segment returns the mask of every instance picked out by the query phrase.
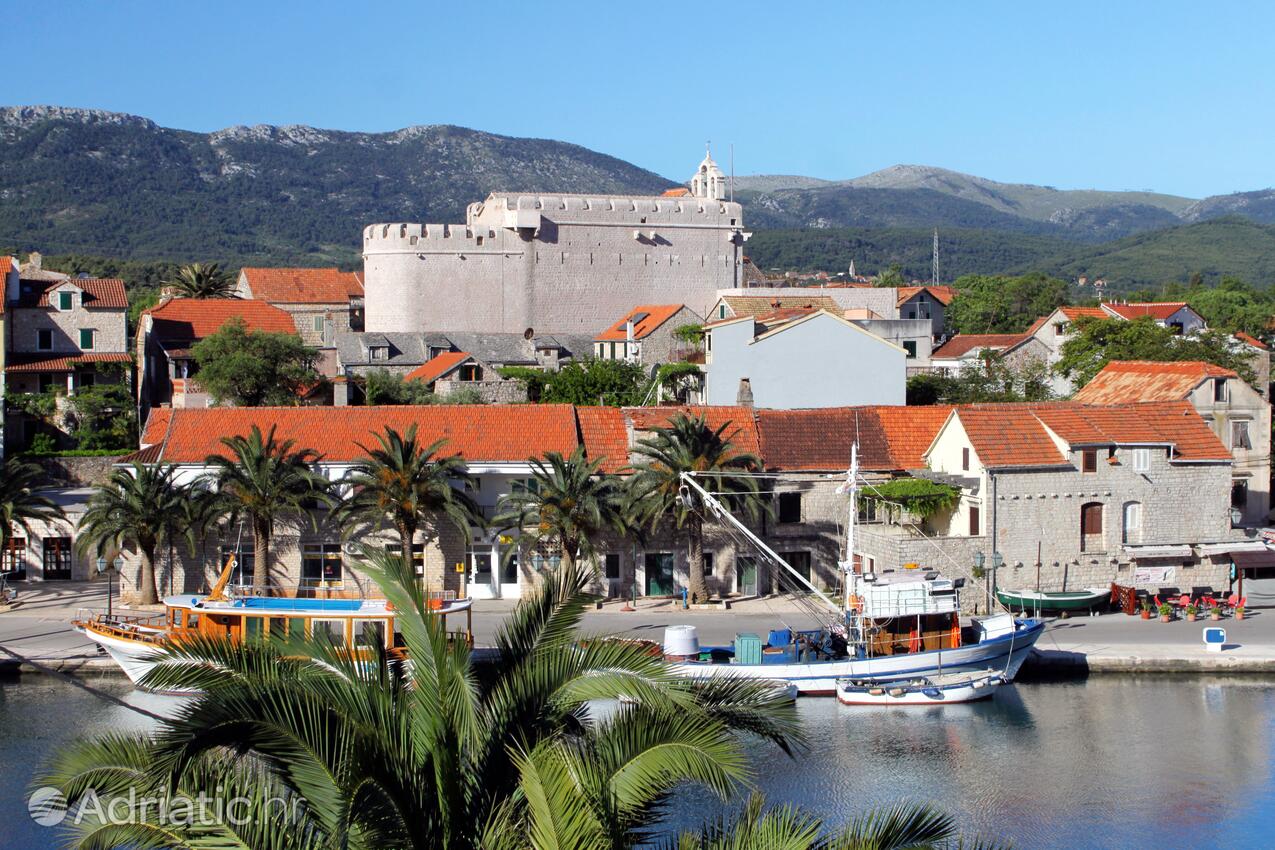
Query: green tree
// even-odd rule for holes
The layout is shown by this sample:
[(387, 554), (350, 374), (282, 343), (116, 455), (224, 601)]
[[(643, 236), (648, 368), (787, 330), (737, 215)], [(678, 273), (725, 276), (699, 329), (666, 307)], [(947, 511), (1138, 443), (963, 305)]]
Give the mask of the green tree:
[(175, 277), (165, 281), (166, 286), (171, 286), (179, 297), (196, 299), (231, 298), (236, 297), (236, 280), (232, 275), (222, 269), (218, 263), (194, 263), (180, 267)]
[(525, 367), (506, 367), (499, 370), (502, 377), (518, 381), (526, 385), (529, 400), (542, 403), (562, 403), (583, 406), (620, 406), (641, 404), (648, 377), (640, 365), (621, 360), (587, 359), (570, 363), (554, 373)]
[(184, 536), (193, 553), (195, 528), (182, 520), (190, 516), (185, 507), (191, 501), (205, 497), (175, 482), (176, 467), (170, 464), (147, 465), (134, 463), (128, 468), (114, 468), (105, 484), (95, 491), (79, 524), (76, 546), (81, 553), (93, 551), (100, 557), (110, 548), (136, 547), (140, 556), (140, 604), (156, 604), (159, 600), (156, 581), (155, 557), (159, 547)]
[(330, 505), (334, 503), (329, 482), (311, 467), (320, 458), (312, 449), (296, 447), (295, 440), (277, 440), (274, 425), (265, 436), (255, 424), (249, 434), (222, 438), (221, 442), (231, 453), (210, 455), (204, 463), (210, 469), (205, 482), (214, 494), (214, 515), (226, 518), (232, 523), (244, 516), (251, 522), (254, 538), (254, 586), (268, 589), (273, 561), (270, 545), (275, 525), (285, 521), (315, 520), (309, 509), (311, 504)]
[(377, 446), (360, 446), (366, 456), (357, 461), (341, 483), (348, 487), (348, 494), (337, 507), (335, 517), (338, 521), (360, 522), (379, 527), (388, 522), (398, 532), (401, 556), (411, 562), (413, 544), (419, 529), (426, 528), (425, 543), (438, 537), (440, 520), (448, 522), (469, 541), (471, 525), (482, 523), (482, 511), (465, 489), (475, 481), (466, 470), (464, 460), (457, 454), (440, 454), (446, 440), (439, 440), (425, 447), (417, 441), (417, 427), (413, 424), (404, 435), (389, 427), (376, 436)]
[(138, 434), (135, 402), (127, 385), (122, 383), (108, 383), (80, 389), (69, 399), (68, 423), (78, 448), (86, 450), (119, 449), (137, 445)]
[[(494, 660), (479, 668), (464, 642), (449, 642), (406, 562), (383, 553), (369, 553), (366, 568), (392, 604), (410, 664), (382, 651), (360, 658), (319, 638), (265, 638), (238, 645), (211, 637), (174, 645), (146, 681), (151, 687), (199, 691), (154, 734), (122, 733), (66, 747), (41, 781), (61, 789), (72, 808), (95, 794), (104, 812), (118, 798), (201, 794), (220, 804), (242, 795), (237, 824), (161, 823), (157, 807), (132, 807), (136, 823), (112, 825), (95, 818), (93, 809), (75, 826), (79, 846), (239, 847), (464, 850), (619, 850), (643, 842), (674, 790), (691, 781), (725, 798), (753, 775), (739, 735), (746, 734), (773, 742), (788, 753), (802, 742), (793, 701), (759, 682), (676, 677), (666, 663), (637, 642), (582, 638), (577, 629), (589, 600), (587, 571), (565, 565), (523, 599), (499, 628)], [(615, 702), (606, 716), (596, 716), (594, 702)]]
[(909, 285), (907, 280), (902, 271), (901, 267), (897, 262), (890, 265), (887, 269), (879, 270), (873, 285), (880, 287), (901, 287)]
[(0, 475), (0, 553), (7, 552), (15, 531), (19, 529), (31, 536), (31, 521), (51, 522), (65, 519), (65, 512), (47, 494), (48, 488), (41, 484), (43, 470), (38, 464), (27, 462), (12, 456), (4, 462)]
[(318, 351), (305, 345), (297, 334), (249, 331), (241, 318), (236, 317), (195, 345), (192, 351), (199, 367), (197, 380), (218, 402), (239, 406), (285, 406), (298, 404), (302, 390), (320, 378), (314, 367)]
[(1212, 288), (1201, 286), (1192, 288), (1185, 297), (1190, 306), (1201, 315), (1212, 329), (1233, 333), (1240, 330), (1260, 339), (1269, 333), (1268, 325), (1275, 314), (1275, 303), (1268, 292), (1259, 290), (1240, 280), (1232, 277), (1224, 277), (1218, 285)]
[(924, 373), (908, 377), (906, 387), (906, 404), (914, 405), (992, 403), (1005, 402), (1035, 402), (1051, 400), (1054, 396), (1051, 384), (1051, 369), (1044, 360), (1030, 359), (1020, 363), (1008, 362), (997, 352), (985, 351), (980, 363), (967, 365), (955, 374)]
[(579, 446), (568, 458), (557, 452), (549, 452), (544, 459), (531, 458), (532, 476), (530, 486), (503, 496), (493, 524), (502, 529), (517, 529), (524, 543), (552, 546), (560, 552), (563, 564), (574, 565), (577, 556), (589, 562), (596, 559), (595, 540), (606, 531), (623, 532), (626, 526), (623, 491), (616, 477), (599, 471), (601, 461), (588, 461)]
[(368, 372), (365, 378), (365, 400), (368, 405), (413, 405), (430, 404), (435, 400), (433, 393), (426, 384), (420, 381), (406, 381), (402, 375), (392, 373), (385, 369), (376, 369)]
[(1256, 378), (1244, 352), (1234, 345), (1226, 334), (1213, 330), (1181, 335), (1146, 316), (1133, 321), (1095, 319), (1083, 318), (1074, 323), (1075, 332), (1064, 342), (1055, 370), (1079, 388), (1084, 386), (1111, 360), (1177, 361), (1200, 360), (1233, 370), (1251, 384)]
[(1036, 318), (1047, 315), (1056, 308), (1069, 303), (1067, 282), (1039, 273), (1033, 273), (1016, 277), (979, 275), (964, 275), (952, 284), (958, 293), (946, 310), (945, 319), (948, 329), (965, 334), (996, 333), (1016, 333), (1024, 331)]
[(757, 481), (750, 473), (761, 469), (760, 460), (754, 455), (737, 450), (732, 441), (739, 431), (728, 422), (715, 430), (709, 427), (704, 417), (692, 417), (678, 413), (665, 427), (657, 427), (634, 447), (634, 453), (643, 458), (628, 481), (629, 511), (636, 521), (648, 523), (653, 529), (670, 518), (676, 527), (685, 531), (688, 550), (688, 592), (693, 599), (707, 600), (703, 558), (703, 519), (706, 509), (701, 496), (683, 486), (682, 473), (694, 473), (697, 481), (709, 492), (720, 493), (737, 509), (755, 520), (764, 510)]

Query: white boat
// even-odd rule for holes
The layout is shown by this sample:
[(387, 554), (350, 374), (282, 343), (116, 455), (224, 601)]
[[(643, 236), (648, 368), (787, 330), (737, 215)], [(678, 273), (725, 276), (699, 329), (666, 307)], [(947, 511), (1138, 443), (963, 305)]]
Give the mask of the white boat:
[(837, 681), (836, 694), (839, 702), (846, 705), (872, 705), (927, 706), (966, 703), (989, 698), (1007, 681), (999, 670), (988, 669), (979, 673), (948, 673), (908, 680), (885, 682), (871, 680), (845, 679)]
[[(381, 647), (391, 654), (403, 652), (394, 628), (394, 614), (385, 599), (337, 598), (341, 591), (319, 591), (329, 594), (326, 598), (304, 598), (276, 595), (235, 595), (228, 583), (235, 563), (232, 555), (216, 585), (207, 595), (177, 595), (164, 598), (165, 613), (148, 616), (122, 616), (99, 613), (83, 614), (72, 623), (77, 630), (99, 645), (120, 667), (133, 683), (139, 686), (161, 657), (166, 647), (198, 636), (224, 637), (236, 642), (279, 636), (326, 634), (335, 644), (344, 646), (358, 657)], [(465, 629), (453, 636), (472, 644), (472, 599), (430, 599), (430, 612), (441, 617), (463, 613), (466, 619)]]
[[(968, 625), (961, 624), (959, 595), (965, 580), (942, 578), (937, 571), (924, 571), (914, 565), (890, 574), (858, 574), (852, 559), (854, 521), (849, 522), (845, 558), (840, 564), (846, 596), (835, 602), (796, 571), (689, 474), (682, 475), (686, 491), (694, 491), (709, 511), (730, 525), (756, 548), (757, 554), (822, 606), (809, 612), (827, 623), (823, 628), (795, 633), (785, 628), (772, 631), (764, 641), (758, 635), (738, 634), (731, 646), (699, 648), (692, 626), (670, 626), (665, 652), (677, 674), (689, 677), (726, 676), (791, 682), (801, 695), (834, 695), (839, 679), (894, 681), (930, 677), (946, 673), (975, 673), (994, 668), (1005, 681), (1012, 681), (1045, 628), (1042, 621), (1004, 613), (975, 619)], [(849, 517), (856, 517), (857, 454), (853, 451), (848, 481)]]

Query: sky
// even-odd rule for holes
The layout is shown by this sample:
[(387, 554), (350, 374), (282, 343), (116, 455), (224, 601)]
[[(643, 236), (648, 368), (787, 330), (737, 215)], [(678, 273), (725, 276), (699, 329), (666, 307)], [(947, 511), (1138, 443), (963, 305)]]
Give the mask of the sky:
[(867, 2), (860, 0), (738, 2), (476, 2), (276, 0), (197, 2), (0, 0), (9, 49), (0, 65), (0, 105), (56, 104), (129, 112), (174, 128), (208, 131), (239, 124), (305, 124), (329, 129), (383, 131), (419, 124), (455, 124), (507, 135), (561, 139), (624, 159), (678, 181), (689, 178), (711, 139), (715, 158), (727, 168), (733, 143), (736, 174), (797, 174), (841, 180), (900, 163), (939, 166), (998, 180), (1069, 188), (1146, 189), (1195, 197), (1275, 186), (1275, 61), (1270, 50), (1275, 3), (1122, 0), (1051, 2)]

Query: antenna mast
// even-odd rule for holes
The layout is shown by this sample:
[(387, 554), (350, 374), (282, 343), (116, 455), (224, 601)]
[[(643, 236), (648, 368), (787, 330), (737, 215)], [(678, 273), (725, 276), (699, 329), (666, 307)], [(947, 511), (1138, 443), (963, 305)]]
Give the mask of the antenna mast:
[(933, 232), (932, 259), (932, 265), (931, 284), (936, 286), (939, 285), (939, 238), (937, 228), (935, 228)]
[(733, 198), (735, 177), (734, 150), (733, 141), (730, 145), (730, 202), (733, 202)]

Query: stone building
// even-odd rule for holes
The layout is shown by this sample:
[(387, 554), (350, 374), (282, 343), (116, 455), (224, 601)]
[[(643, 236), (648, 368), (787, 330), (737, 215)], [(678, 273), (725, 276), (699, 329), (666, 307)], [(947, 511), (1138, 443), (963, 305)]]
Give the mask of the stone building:
[(1270, 509), (1271, 457), (1271, 409), (1265, 398), (1233, 371), (1200, 361), (1159, 362), (1141, 361), (1114, 361), (1109, 363), (1085, 386), (1074, 395), (1074, 400), (1087, 404), (1104, 405), (1159, 401), (1187, 401), (1232, 453), (1231, 507), (1235, 526), (1253, 526), (1266, 525)]
[(468, 207), (464, 225), (394, 223), (368, 225), (363, 236), (367, 330), (376, 332), (473, 331), (595, 333), (600, 320), (625, 313), (635, 303), (683, 303), (700, 313), (715, 299), (717, 289), (741, 286), (742, 250), (745, 238), (741, 205), (729, 201), (720, 169), (707, 157), (693, 178), (691, 190), (677, 196), (627, 197), (498, 192)]
[(297, 332), (306, 344), (318, 348), (332, 348), (337, 334), (364, 331), (363, 316), (364, 289), (360, 275), (355, 272), (343, 272), (335, 268), (268, 268), (246, 267), (240, 271), (236, 290), (239, 298), (259, 300), (284, 310), (292, 316)]
[(699, 325), (704, 321), (701, 316), (684, 304), (637, 305), (593, 339), (593, 356), (599, 359), (626, 360), (648, 367), (693, 358), (701, 352), (694, 344), (678, 339), (674, 333), (680, 326)]

